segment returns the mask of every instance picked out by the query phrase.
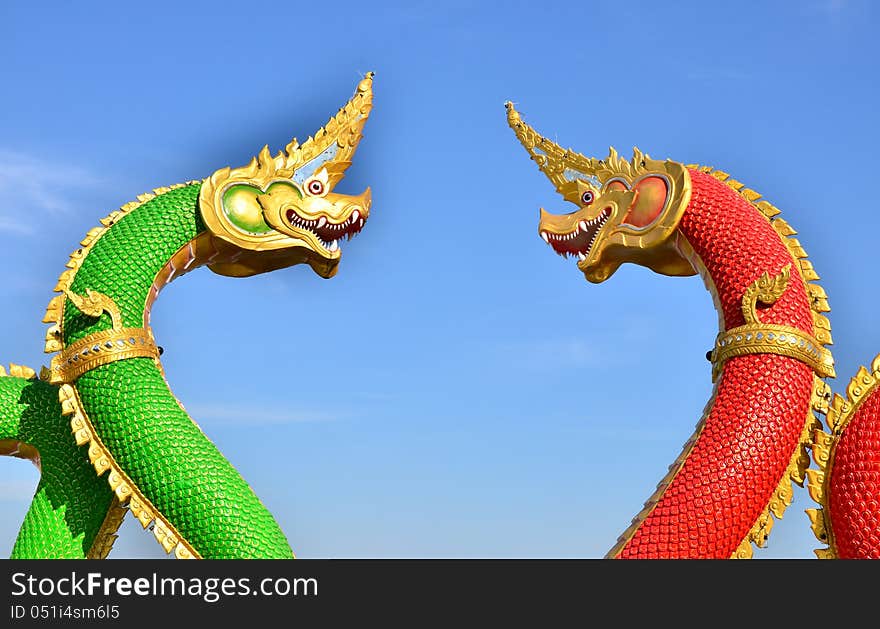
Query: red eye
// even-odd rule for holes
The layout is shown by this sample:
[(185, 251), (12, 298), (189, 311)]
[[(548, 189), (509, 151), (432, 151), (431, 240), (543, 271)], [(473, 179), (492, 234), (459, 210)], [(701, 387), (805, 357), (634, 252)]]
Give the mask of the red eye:
[(583, 193), (581, 198), (584, 205), (588, 205), (592, 203), (594, 199), (594, 195), (593, 192), (588, 190)]
[(324, 191), (324, 184), (320, 180), (314, 179), (307, 184), (307, 189), (310, 194), (315, 195), (321, 195)]

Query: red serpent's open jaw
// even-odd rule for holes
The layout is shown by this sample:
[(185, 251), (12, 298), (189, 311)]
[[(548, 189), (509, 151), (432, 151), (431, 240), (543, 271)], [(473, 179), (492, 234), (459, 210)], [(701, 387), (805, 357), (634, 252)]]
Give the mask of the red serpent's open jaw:
[(358, 210), (354, 210), (342, 223), (335, 223), (322, 216), (316, 219), (306, 219), (299, 215), (293, 208), (287, 210), (286, 217), (291, 226), (308, 231), (315, 235), (325, 249), (329, 251), (334, 251), (338, 249), (339, 241), (345, 238), (350, 239), (363, 229), (367, 216), (362, 214)]
[(556, 233), (541, 229), (541, 236), (553, 249), (556, 253), (564, 257), (575, 255), (581, 260), (586, 259), (601, 229), (607, 221), (611, 213), (609, 209), (605, 209), (593, 219), (579, 221), (572, 232)]

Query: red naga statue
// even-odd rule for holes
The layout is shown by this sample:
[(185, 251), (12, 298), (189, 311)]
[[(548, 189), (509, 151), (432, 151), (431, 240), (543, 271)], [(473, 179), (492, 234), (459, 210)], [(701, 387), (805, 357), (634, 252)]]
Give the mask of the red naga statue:
[(778, 216), (778, 209), (726, 173), (707, 167), (651, 159), (636, 149), (631, 160), (622, 159), (612, 148), (607, 159), (591, 159), (542, 137), (507, 103), (507, 121), (529, 154), (563, 197), (578, 207), (572, 214), (556, 215), (541, 210), (539, 233), (558, 255), (577, 257), (577, 267), (592, 284), (606, 281), (625, 261), (642, 265), (667, 276), (701, 275), (719, 314), (720, 330), (710, 355), (714, 390), (694, 434), (637, 516), (608, 553), (608, 558), (751, 558), (754, 546), (763, 547), (773, 523), (793, 501), (793, 484), (804, 485), (821, 508), (808, 510), (814, 533), (827, 547), (815, 551), (819, 558), (880, 558), (880, 355), (852, 379), (844, 396), (833, 394), (825, 379), (834, 377), (827, 300), (818, 277), (789, 224)]

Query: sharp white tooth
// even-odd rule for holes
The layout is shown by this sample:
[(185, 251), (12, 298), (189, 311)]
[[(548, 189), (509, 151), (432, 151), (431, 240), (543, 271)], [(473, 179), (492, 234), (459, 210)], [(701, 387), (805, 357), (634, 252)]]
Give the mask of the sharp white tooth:
[(318, 220), (317, 227), (319, 228), (323, 226), (327, 222), (325, 217), (320, 217)]
[(338, 249), (338, 242), (339, 241), (335, 240), (331, 242), (329, 248), (332, 251), (334, 251)]
[(350, 219), (353, 223), (355, 221), (360, 217), (359, 212), (358, 210), (354, 210), (352, 214)]
[(360, 220), (360, 227), (362, 228), (364, 225), (365, 221), (362, 217)]
[(578, 256), (579, 260), (582, 261), (586, 259), (586, 255), (584, 253), (580, 253), (579, 251)]
[(583, 220), (579, 223), (580, 230), (581, 229), (585, 231), (588, 229), (588, 225), (587, 221)]

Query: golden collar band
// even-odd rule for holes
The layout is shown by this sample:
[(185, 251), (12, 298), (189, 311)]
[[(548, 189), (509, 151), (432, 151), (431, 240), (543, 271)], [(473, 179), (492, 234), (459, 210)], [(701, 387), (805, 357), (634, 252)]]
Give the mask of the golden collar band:
[(761, 353), (771, 353), (795, 358), (809, 365), (819, 377), (834, 377), (835, 373), (831, 353), (818, 342), (813, 336), (793, 327), (780, 325), (761, 323), (753, 323), (737, 327), (718, 335), (710, 359), (712, 363), (712, 382), (716, 381), (725, 361), (733, 357)]
[(764, 323), (758, 318), (757, 303), (771, 305), (785, 292), (790, 279), (790, 264), (784, 266), (778, 274), (772, 276), (766, 272), (745, 289), (741, 306), (745, 324), (719, 334), (710, 357), (712, 364), (712, 382), (716, 381), (725, 361), (732, 357), (763, 353), (771, 353), (795, 358), (809, 365), (819, 377), (835, 377), (832, 354), (812, 335), (792, 326)]
[(154, 341), (151, 330), (142, 328), (122, 328), (117, 330), (113, 329), (95, 333), (70, 345), (52, 359), (49, 376), (49, 381), (54, 384), (72, 383), (84, 373), (92, 369), (120, 360), (139, 357), (159, 359), (159, 350)]

